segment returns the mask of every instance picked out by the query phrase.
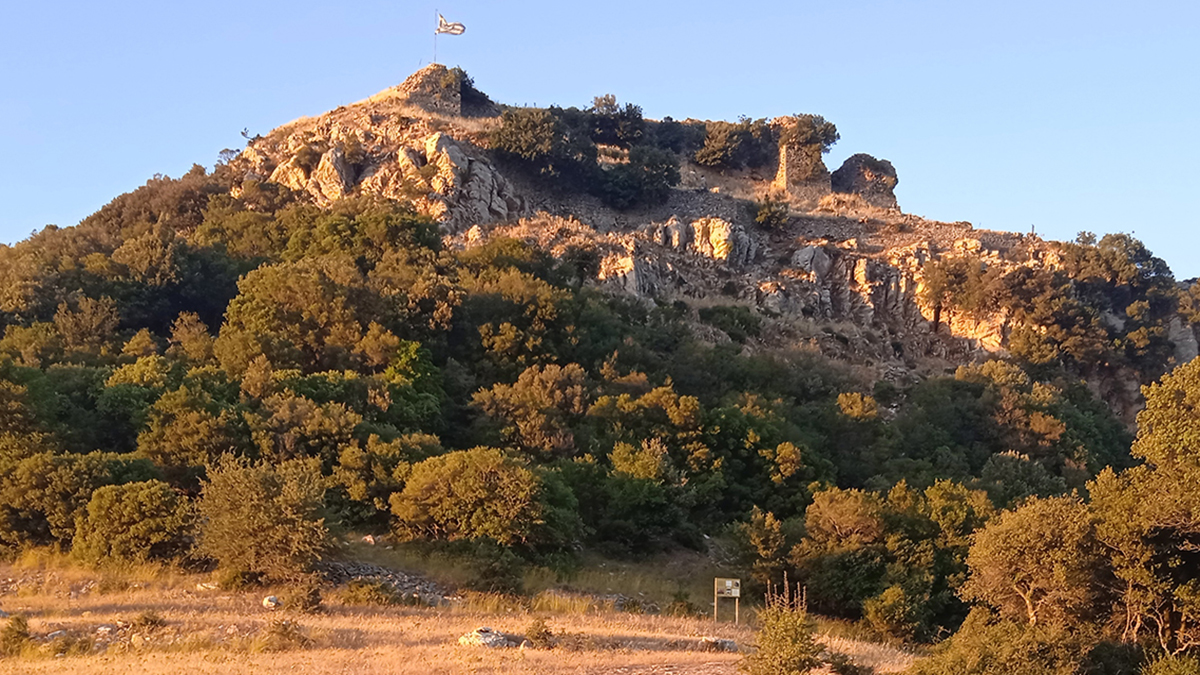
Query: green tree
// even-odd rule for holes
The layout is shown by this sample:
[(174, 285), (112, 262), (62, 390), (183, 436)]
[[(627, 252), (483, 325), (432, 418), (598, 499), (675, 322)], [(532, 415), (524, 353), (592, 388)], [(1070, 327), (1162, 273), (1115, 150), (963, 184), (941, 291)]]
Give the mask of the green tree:
[(575, 440), (571, 427), (580, 421), (588, 409), (590, 394), (584, 370), (577, 364), (562, 366), (550, 364), (545, 366), (532, 366), (523, 371), (514, 385), (498, 384), (488, 390), (480, 390), (473, 398), (473, 404), (501, 425), (500, 432), (504, 441), (517, 444), (533, 453), (546, 456), (570, 456), (576, 453)]
[(291, 460), (273, 466), (225, 456), (208, 468), (198, 508), (202, 523), (198, 551), (216, 560), (221, 568), (228, 571), (255, 575), (270, 581), (296, 581), (304, 579), (329, 552), (331, 544), (323, 513), (324, 482), (316, 460)]
[(439, 540), (490, 539), (502, 545), (543, 543), (546, 506), (542, 500), (543, 479), (523, 462), (496, 449), (483, 447), (465, 451), (458, 451), (430, 458), (414, 465), (406, 480), (404, 490), (392, 496), (390, 501), (398, 532), (409, 537)]
[(971, 575), (963, 589), (963, 598), (982, 601), (996, 608), (1004, 618), (1024, 621), (1029, 624), (1052, 623), (1070, 626), (1094, 617), (1102, 594), (1103, 566), (1096, 538), (1096, 523), (1087, 506), (1072, 496), (1029, 500), (1014, 511), (1005, 513), (977, 533), (967, 559)]

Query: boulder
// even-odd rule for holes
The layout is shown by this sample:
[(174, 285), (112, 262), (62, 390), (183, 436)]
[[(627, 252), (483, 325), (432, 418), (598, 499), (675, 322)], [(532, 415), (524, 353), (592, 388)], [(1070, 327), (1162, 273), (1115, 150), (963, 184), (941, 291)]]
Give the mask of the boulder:
[(797, 250), (793, 255), (791, 261), (792, 266), (802, 271), (815, 274), (816, 279), (823, 279), (829, 272), (832, 266), (832, 260), (822, 247), (811, 245)]
[(702, 651), (719, 652), (737, 652), (738, 648), (736, 642), (731, 639), (726, 639), (710, 636), (700, 637), (698, 644), (698, 650)]
[(268, 181), (279, 184), (294, 190), (301, 191), (305, 190), (308, 182), (308, 178), (306, 173), (294, 156), (286, 161), (278, 165), (271, 174)]
[(900, 208), (893, 191), (898, 182), (895, 169), (889, 161), (877, 159), (867, 154), (859, 153), (848, 158), (831, 176), (831, 187), (834, 192), (853, 194), (857, 194), (870, 204), (879, 208), (894, 209)]
[(354, 175), (353, 170), (347, 162), (343, 150), (339, 147), (334, 147), (325, 153), (310, 177), (308, 190), (316, 199), (319, 204), (324, 205), (342, 198), (351, 190), (354, 184)]
[(503, 633), (498, 632), (488, 627), (480, 627), (460, 637), (458, 643), (464, 646), (472, 646), (490, 648), (509, 648), (518, 646), (519, 643)]
[(743, 267), (753, 260), (756, 249), (754, 241), (741, 227), (719, 218), (702, 218), (691, 223), (691, 249), (700, 254), (724, 262), (731, 267)]

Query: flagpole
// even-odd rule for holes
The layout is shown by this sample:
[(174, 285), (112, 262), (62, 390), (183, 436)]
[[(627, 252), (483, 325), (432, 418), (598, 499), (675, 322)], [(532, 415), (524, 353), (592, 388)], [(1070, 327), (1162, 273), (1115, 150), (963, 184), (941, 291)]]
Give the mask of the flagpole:
[[(438, 33), (435, 28), (434, 39), (433, 62), (435, 65), (437, 62), (437, 37)], [(440, 16), (440, 15), (435, 7), (435, 15)]]

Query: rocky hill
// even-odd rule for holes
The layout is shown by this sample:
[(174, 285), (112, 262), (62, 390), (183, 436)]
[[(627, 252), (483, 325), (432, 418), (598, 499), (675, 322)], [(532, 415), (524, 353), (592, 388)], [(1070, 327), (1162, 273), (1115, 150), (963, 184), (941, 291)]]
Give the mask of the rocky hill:
[[(468, 248), (495, 237), (517, 237), (561, 255), (572, 248), (593, 251), (599, 262), (593, 282), (613, 291), (662, 302), (685, 301), (689, 306), (742, 305), (766, 320), (760, 343), (811, 348), (870, 369), (878, 379), (913, 380), (963, 363), (1006, 354), (1016, 320), (1005, 306), (985, 314), (931, 306), (923, 292), (927, 262), (968, 257), (993, 271), (1062, 270), (1062, 245), (1035, 236), (974, 229), (968, 222), (940, 223), (902, 212), (893, 191), (899, 179), (891, 162), (856, 153), (831, 174), (810, 146), (781, 143), (775, 170), (716, 170), (682, 154), (679, 182), (662, 204), (617, 211), (590, 195), (547, 189), (536, 180), (505, 165), (490, 147), (492, 133), (501, 126), (500, 109), (458, 72), (432, 64), (380, 94), (313, 118), (301, 118), (254, 139), (230, 165), (246, 181), (270, 181), (307, 194), (320, 206), (352, 194), (371, 194), (408, 202), (419, 212), (438, 219), (448, 244)], [(1094, 388), (1129, 422), (1140, 405), (1139, 387), (1149, 376), (1118, 364), (1084, 373)], [(1164, 323), (1176, 364), (1197, 356), (1196, 330), (1177, 315)], [(756, 224), (754, 205), (769, 194), (785, 200), (790, 209), (785, 221), (767, 229)], [(791, 117), (770, 122), (786, 139)], [(712, 340), (729, 340), (721, 331), (708, 331)]]

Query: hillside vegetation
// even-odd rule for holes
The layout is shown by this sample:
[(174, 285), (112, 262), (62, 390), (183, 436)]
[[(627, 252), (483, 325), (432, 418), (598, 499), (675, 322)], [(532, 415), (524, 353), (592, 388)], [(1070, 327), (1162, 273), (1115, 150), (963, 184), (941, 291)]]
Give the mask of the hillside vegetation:
[[(917, 295), (933, 315), (920, 344), (937, 344), (944, 316), (1006, 317), (1005, 350), (891, 378), (788, 332), (787, 316), (741, 302), (621, 292), (600, 282), (602, 253), (588, 242), (554, 248), (497, 235), (472, 241), (447, 237), (420, 203), (355, 190), (332, 200), (247, 175), (231, 161), (175, 179), (157, 177), (71, 228), (48, 228), (0, 253), (0, 556), (51, 550), (99, 570), (156, 563), (215, 577), (223, 586), (319, 586), (328, 562), (351, 555), (335, 542), (364, 534), (467, 562), (475, 589), (520, 594), (525, 571), (538, 568), (567, 584), (587, 554), (631, 561), (682, 549), (712, 552), (718, 542), (753, 597), (787, 579), (806, 588), (807, 610), (853, 622), (878, 639), (940, 645), (915, 673), (1166, 673), (1200, 646), (1198, 439), (1200, 362), (1178, 365), (1170, 324), (1194, 305), (1162, 261), (1125, 234), (1052, 245), (1055, 264), (1000, 263), (969, 253), (929, 259)], [(681, 161), (734, 173), (775, 164), (781, 144), (805, 147), (812, 175), (838, 132), (819, 116), (797, 116), (782, 132), (762, 121), (709, 123), (647, 122), (638, 108), (601, 97), (587, 110), (506, 110), (491, 131), (494, 159), (537, 188), (626, 210), (678, 199)], [(1096, 393), (1096, 376), (1150, 381), (1135, 437)], [(786, 199), (754, 203), (745, 217), (761, 238), (791, 222)]]

